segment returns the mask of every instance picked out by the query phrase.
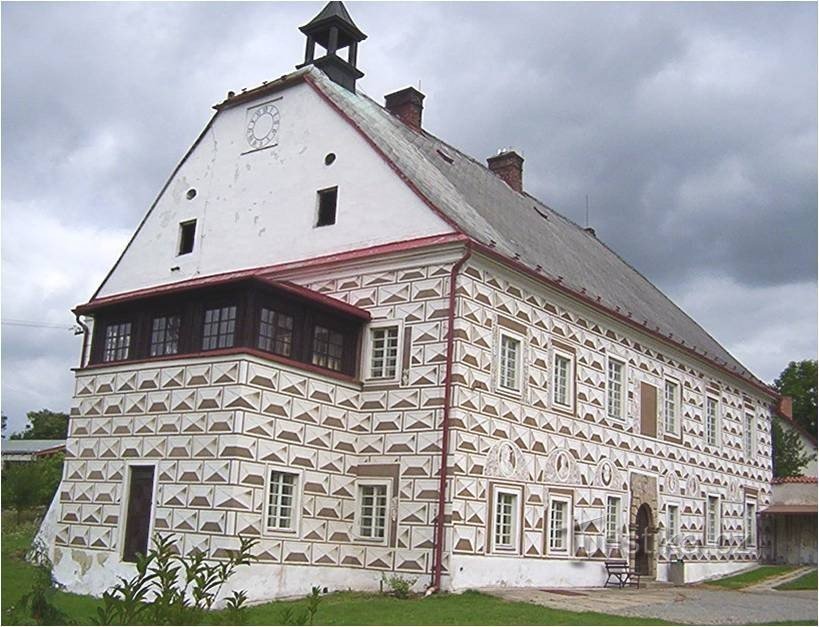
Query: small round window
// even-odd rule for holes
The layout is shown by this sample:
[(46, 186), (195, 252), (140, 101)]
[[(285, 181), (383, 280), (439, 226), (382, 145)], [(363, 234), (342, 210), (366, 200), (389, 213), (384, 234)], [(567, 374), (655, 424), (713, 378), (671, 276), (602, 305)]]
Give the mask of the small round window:
[(188, 200), (191, 200), (196, 197), (197, 193), (197, 189), (192, 188), (187, 191), (186, 196)]
[(336, 160), (336, 155), (333, 153), (329, 153), (325, 156), (324, 161), (325, 165), (329, 166), (330, 165)]

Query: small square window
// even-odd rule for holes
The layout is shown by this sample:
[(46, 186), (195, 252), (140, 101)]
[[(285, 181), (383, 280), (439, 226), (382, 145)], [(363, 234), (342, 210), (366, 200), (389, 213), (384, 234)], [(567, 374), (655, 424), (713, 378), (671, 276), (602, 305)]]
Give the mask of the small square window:
[(680, 531), (679, 505), (668, 504), (666, 507), (666, 532), (667, 542), (670, 544), (677, 544)]
[(292, 316), (266, 308), (261, 308), (259, 331), (257, 341), (258, 348), (270, 352), (287, 357), (291, 356), (293, 340), (293, 332), (294, 320)]
[(620, 499), (619, 497), (608, 496), (606, 504), (606, 539), (607, 543), (616, 543), (619, 538)]
[(107, 325), (105, 333), (105, 340), (103, 358), (104, 362), (118, 361), (128, 359), (131, 339), (131, 322)]
[(317, 366), (337, 371), (341, 371), (344, 345), (344, 336), (340, 333), (322, 326), (315, 326), (314, 330), (312, 363)]
[(335, 224), (336, 220), (338, 188), (334, 187), (329, 189), (318, 191), (318, 211), (316, 223), (316, 227), (326, 226)]
[(755, 547), (757, 542), (756, 517), (756, 503), (750, 501), (746, 501), (745, 506), (745, 540), (746, 548), (751, 548)]
[(209, 350), (234, 347), (234, 338), (237, 316), (237, 309), (235, 305), (205, 310), (202, 346), (202, 350)]
[(755, 438), (754, 429), (754, 416), (750, 414), (746, 414), (745, 418), (744, 441), (745, 450), (748, 461), (750, 461), (754, 454), (754, 442)]
[(179, 230), (178, 255), (183, 255), (191, 253), (194, 247), (196, 227), (196, 220), (192, 220), (180, 223)]
[(494, 494), (493, 549), (500, 551), (517, 551), (520, 524), (519, 517), (519, 494), (515, 491), (504, 489), (496, 489)]
[(267, 508), (266, 513), (266, 528), (271, 531), (295, 531), (298, 514), (298, 475), (294, 473), (283, 472), (278, 470), (271, 470), (269, 475)]
[(370, 330), (370, 378), (377, 379), (395, 379), (398, 368), (399, 336), (399, 326), (389, 326), (387, 327), (374, 328)]
[(673, 434), (677, 434), (679, 430), (679, 417), (680, 397), (679, 386), (675, 381), (666, 380), (664, 383), (664, 404), (665, 432)]
[(552, 385), (552, 398), (554, 406), (564, 410), (574, 411), (574, 358), (570, 353), (559, 352), (555, 350), (553, 360)]
[(499, 376), (498, 381), (501, 388), (516, 392), (520, 391), (521, 353), (522, 342), (518, 339), (503, 332), (500, 337), (500, 345)]
[(705, 426), (706, 444), (717, 447), (719, 439), (718, 400), (707, 396), (706, 401), (706, 413)]
[(569, 553), (570, 549), (569, 540), (569, 533), (571, 529), (571, 505), (568, 499), (554, 497), (550, 499), (548, 518), (548, 547), (550, 553)]
[(625, 367), (624, 363), (609, 357), (608, 361), (607, 392), (607, 413), (609, 417), (619, 420), (624, 420), (625, 393)]
[(152, 322), (152, 329), (150, 351), (150, 356), (157, 356), (177, 354), (178, 350), (180, 327), (180, 316), (175, 315), (171, 316), (163, 316), (154, 318)]
[(383, 483), (368, 483), (359, 485), (358, 489), (359, 503), (359, 516), (358, 533), (361, 538), (372, 540), (385, 540), (387, 531), (388, 507), (388, 486)]
[(715, 496), (708, 496), (706, 506), (706, 544), (713, 545), (717, 544), (720, 525), (720, 504), (719, 497)]

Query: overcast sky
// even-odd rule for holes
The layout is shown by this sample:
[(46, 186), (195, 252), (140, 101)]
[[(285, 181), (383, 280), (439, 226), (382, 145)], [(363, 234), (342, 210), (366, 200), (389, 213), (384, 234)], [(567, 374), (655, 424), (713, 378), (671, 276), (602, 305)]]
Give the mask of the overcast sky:
[[(370, 36), (359, 50), (360, 87), (374, 99), (411, 84), (425, 92), (425, 128), (477, 158), (489, 156), (501, 147), (513, 146), (526, 157), (524, 183), (529, 192), (580, 224), (585, 224), (585, 195), (590, 196), (590, 223), (605, 242), (660, 287), (759, 377), (771, 382), (789, 361), (817, 356), (817, 5), (812, 3), (739, 4), (358, 3), (346, 4), (358, 26)], [(321, 10), (322, 3), (5, 3), (2, 9), (2, 412), (10, 417), (10, 432), (24, 427), (26, 410), (69, 410), (81, 340), (68, 330), (74, 322), (69, 308), (90, 298), (170, 173), (228, 91), (248, 88), (291, 71), (303, 59), (303, 37), (297, 29)], [(15, 320), (42, 323), (63, 328), (12, 326)]]

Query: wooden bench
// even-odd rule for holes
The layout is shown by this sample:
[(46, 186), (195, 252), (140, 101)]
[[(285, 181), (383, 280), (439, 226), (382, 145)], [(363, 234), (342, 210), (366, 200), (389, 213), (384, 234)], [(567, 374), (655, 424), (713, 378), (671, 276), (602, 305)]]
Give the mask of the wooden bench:
[(626, 560), (606, 560), (605, 565), (608, 576), (604, 588), (610, 585), (616, 585), (620, 588), (627, 586), (634, 586), (639, 587), (640, 574), (635, 571), (630, 569)]

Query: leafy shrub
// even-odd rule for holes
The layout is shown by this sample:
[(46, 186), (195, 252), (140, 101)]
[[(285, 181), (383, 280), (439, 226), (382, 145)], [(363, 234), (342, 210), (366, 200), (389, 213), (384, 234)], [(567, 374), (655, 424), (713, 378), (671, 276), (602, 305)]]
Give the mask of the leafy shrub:
[(409, 597), (411, 593), (411, 590), (417, 579), (413, 579), (394, 574), (388, 578), (386, 575), (382, 575), (382, 580), (388, 587), (393, 595), (394, 596), (400, 599), (405, 599)]
[(36, 555), (33, 555), (34, 567), (34, 575), (30, 591), (22, 597), (19, 601), (4, 612), (3, 620), (4, 624), (25, 625), (51, 625), (70, 624), (69, 618), (54, 605), (55, 588), (52, 572), (52, 565), (47, 556), (40, 547), (35, 547)]
[(321, 599), (320, 595), (321, 589), (317, 586), (313, 586), (311, 590), (311, 594), (307, 596), (307, 606), (305, 611), (297, 613), (292, 605), (288, 605), (283, 611), (279, 622), (284, 625), (314, 625), (315, 616), (318, 610)]
[[(238, 566), (250, 564), (253, 558), (250, 552), (258, 541), (240, 537), (240, 550), (231, 553), (226, 561), (207, 563), (202, 553), (186, 556), (179, 555), (175, 549), (173, 537), (156, 534), (153, 539), (154, 547), (145, 555), (138, 554), (136, 563), (137, 573), (131, 580), (120, 577), (118, 583), (103, 594), (103, 606), (99, 608), (95, 623), (101, 625), (119, 624), (131, 625), (147, 621), (155, 625), (190, 624), (200, 623), (204, 613), (211, 609), (223, 585), (235, 572)], [(228, 613), (234, 618), (240, 618), (247, 598), (245, 591), (234, 591), (227, 601)]]

